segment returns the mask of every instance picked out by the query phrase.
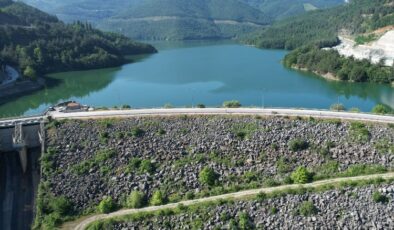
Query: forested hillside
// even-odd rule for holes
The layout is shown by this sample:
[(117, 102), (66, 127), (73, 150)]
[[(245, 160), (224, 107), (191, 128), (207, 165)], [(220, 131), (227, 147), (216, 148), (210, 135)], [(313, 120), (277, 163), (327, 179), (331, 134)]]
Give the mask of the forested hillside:
[(152, 46), (134, 42), (126, 37), (114, 34), (102, 32), (93, 28), (90, 24), (78, 22), (68, 25), (60, 21), (55, 17), (19, 2), (14, 3), (10, 0), (0, 0), (0, 40), (0, 62), (9, 64), (19, 67), (25, 76), (34, 78), (38, 75), (50, 72), (98, 68), (114, 66), (119, 65), (125, 62), (124, 55), (157, 52)]
[(299, 16), (278, 22), (268, 29), (262, 32), (248, 41), (259, 47), (269, 48), (292, 49), (308, 44), (313, 43), (322, 46), (330, 46), (338, 43), (337, 34), (342, 30), (349, 34), (356, 34), (363, 33), (377, 29), (385, 26), (394, 24), (394, 5), (392, 0), (353, 0), (344, 6), (340, 6), (326, 10), (318, 10)]
[(356, 60), (353, 58), (348, 58), (340, 56), (336, 50), (323, 50), (318, 48), (317, 46), (312, 45), (305, 47), (299, 48), (291, 52), (285, 57), (284, 64), (289, 67), (294, 67), (311, 71), (321, 75), (329, 74), (333, 77), (343, 81), (364, 82), (372, 82), (389, 84), (394, 82), (394, 67), (387, 67), (382, 63), (377, 64), (372, 64), (367, 60)]
[(303, 14), (308, 11), (332, 7), (344, 3), (344, 0), (224, 0), (139, 0), (115, 0), (111, 1), (101, 0), (70, 0), (66, 1), (56, 0), (21, 0), (27, 3), (58, 16), (62, 21), (71, 22), (77, 20), (90, 22), (97, 28), (109, 31), (122, 33), (130, 37), (145, 40), (153, 39), (168, 40), (207, 39), (239, 38), (260, 31), (273, 21), (296, 15)]
[(363, 37), (358, 35), (374, 31), (381, 28), (394, 24), (394, 2), (391, 0), (378, 0), (374, 1), (364, 0), (354, 0), (345, 6), (327, 10), (314, 12), (288, 20), (281, 22), (264, 32), (254, 41), (259, 47), (295, 49), (285, 57), (284, 64), (289, 67), (294, 67), (338, 79), (338, 80), (358, 82), (372, 82), (392, 84), (394, 81), (394, 67), (386, 66), (384, 60), (377, 64), (372, 64), (370, 60), (357, 60), (353, 57), (349, 58), (343, 57), (335, 50), (320, 49), (323, 47), (332, 46), (339, 42), (338, 35), (340, 33), (358, 38)]
[(240, 0), (260, 10), (268, 16), (277, 20), (283, 19), (288, 17), (297, 15), (302, 14), (309, 11), (317, 9), (323, 9), (336, 6), (344, 3), (344, 0), (274, 0), (276, 1), (270, 0)]
[(96, 27), (107, 31), (118, 32), (133, 38), (149, 40), (150, 39), (169, 39), (173, 40), (194, 39), (211, 39), (232, 38), (262, 29), (266, 25), (272, 23), (272, 19), (257, 9), (238, 0), (146, 0), (142, 1), (136, 0), (116, 0), (112, 1), (98, 0), (63, 1), (57, 0), (22, 0), (27, 3), (40, 8), (48, 12), (55, 14), (61, 19), (67, 22), (72, 22), (76, 20), (87, 21), (91, 22)]
[(127, 9), (112, 17), (102, 21), (98, 24), (98, 28), (112, 31), (121, 32), (133, 38), (144, 39), (167, 39), (176, 40), (220, 38), (233, 38), (246, 33), (258, 30), (271, 23), (271, 19), (256, 9), (237, 0), (191, 0), (187, 1), (181, 0), (146, 0)]

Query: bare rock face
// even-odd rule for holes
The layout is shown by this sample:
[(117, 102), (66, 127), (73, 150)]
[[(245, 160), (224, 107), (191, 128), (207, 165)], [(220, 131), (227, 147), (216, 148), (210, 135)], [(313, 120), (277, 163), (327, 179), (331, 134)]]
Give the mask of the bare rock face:
[(394, 63), (394, 29), (387, 32), (377, 41), (367, 45), (358, 45), (352, 40), (340, 36), (341, 44), (333, 48), (333, 49), (337, 50), (340, 54), (346, 57), (353, 57), (360, 60), (365, 59), (371, 60), (371, 62), (375, 64), (379, 63), (381, 59), (385, 60), (385, 66), (392, 66)]
[[(205, 167), (211, 167), (218, 175), (217, 183), (221, 188), (247, 188), (266, 185), (271, 185), (275, 181), (283, 181), (297, 166), (305, 166), (312, 170), (320, 167), (329, 162), (337, 162), (340, 172), (355, 164), (377, 164), (387, 167), (393, 167), (394, 155), (376, 150), (377, 143), (394, 143), (394, 134), (393, 129), (384, 124), (376, 125), (367, 125), (370, 135), (370, 141), (353, 141), (349, 130), (350, 124), (346, 122), (320, 121), (280, 118), (268, 118), (213, 116), (193, 116), (191, 117), (153, 117), (112, 120), (106, 121), (102, 120), (68, 121), (53, 129), (48, 130), (48, 147), (54, 150), (52, 172), (42, 179), (49, 182), (51, 191), (57, 196), (65, 195), (73, 204), (77, 211), (81, 211), (89, 207), (97, 205), (104, 196), (110, 196), (118, 202), (133, 190), (143, 191), (149, 198), (156, 189), (164, 190), (169, 197), (178, 196), (184, 197), (189, 192), (206, 192), (208, 187), (199, 181), (199, 173)], [(298, 151), (291, 151), (288, 144), (295, 139), (308, 141), (309, 148)]]

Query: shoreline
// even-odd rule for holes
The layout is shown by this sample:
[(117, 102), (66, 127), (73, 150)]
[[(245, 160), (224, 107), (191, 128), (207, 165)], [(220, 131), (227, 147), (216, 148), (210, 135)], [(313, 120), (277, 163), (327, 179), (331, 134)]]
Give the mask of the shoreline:
[(12, 84), (2, 87), (0, 87), (1, 91), (0, 92), (0, 104), (7, 102), (7, 98), (8, 99), (20, 96), (34, 92), (43, 89), (45, 86), (45, 79), (43, 78), (38, 78), (37, 81), (32, 81), (28, 80), (20, 82), (16, 82)]
[(329, 72), (325, 74), (320, 73), (317, 71), (312, 71), (307, 68), (300, 67), (296, 65), (292, 65), (291, 68), (297, 70), (301, 71), (306, 72), (312, 73), (319, 76), (320, 77), (330, 81), (344, 82), (338, 78), (334, 74)]

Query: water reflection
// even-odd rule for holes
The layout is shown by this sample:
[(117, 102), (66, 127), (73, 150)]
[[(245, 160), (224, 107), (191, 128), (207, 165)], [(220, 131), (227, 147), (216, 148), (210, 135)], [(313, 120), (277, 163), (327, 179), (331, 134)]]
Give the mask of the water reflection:
[(170, 103), (176, 106), (190, 106), (197, 103), (203, 103), (209, 106), (218, 106), (225, 100), (235, 99), (248, 106), (298, 107), (313, 108), (327, 108), (338, 100), (348, 108), (357, 107), (364, 111), (370, 111), (373, 106), (378, 103), (383, 103), (394, 108), (394, 88), (386, 85), (363, 83), (350, 83), (327, 81), (315, 75), (284, 68), (281, 63), (286, 52), (278, 50), (260, 50), (255, 48), (238, 45), (231, 42), (220, 43), (216, 42), (183, 42), (179, 43), (168, 43), (154, 44), (159, 47), (160, 53), (154, 55), (133, 57), (134, 63), (125, 65), (121, 68), (54, 74), (50, 78), (60, 82), (59, 84), (28, 96), (24, 96), (9, 103), (0, 106), (0, 114), (4, 116), (39, 113), (48, 106), (64, 100), (77, 100), (83, 103), (96, 106), (110, 106), (128, 104), (134, 107), (155, 107)]

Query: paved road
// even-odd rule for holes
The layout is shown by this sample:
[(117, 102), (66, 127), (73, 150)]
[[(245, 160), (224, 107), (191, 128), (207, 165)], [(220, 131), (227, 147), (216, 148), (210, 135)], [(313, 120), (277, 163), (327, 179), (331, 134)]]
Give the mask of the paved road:
[(308, 117), (311, 116), (317, 118), (331, 118), (366, 121), (375, 122), (394, 123), (394, 116), (386, 116), (360, 113), (338, 112), (327, 111), (309, 110), (287, 109), (269, 109), (247, 108), (228, 109), (222, 108), (209, 108), (203, 109), (195, 108), (197, 109), (187, 108), (178, 108), (176, 109), (147, 109), (125, 110), (116, 110), (100, 111), (82, 112), (68, 113), (52, 112), (47, 115), (49, 115), (56, 119), (84, 119), (93, 118), (116, 117), (148, 116), (177, 115), (219, 115), (224, 114), (247, 115), (263, 115), (298, 116), (304, 116)]
[(176, 203), (159, 206), (155, 206), (138, 209), (133, 209), (121, 210), (113, 213), (107, 214), (101, 214), (88, 217), (87, 218), (78, 220), (72, 223), (68, 223), (63, 226), (62, 229), (66, 229), (83, 230), (90, 224), (95, 221), (102, 220), (133, 214), (140, 212), (150, 212), (162, 210), (170, 208), (175, 208), (182, 204), (186, 206), (205, 202), (222, 200), (223, 199), (229, 199), (244, 198), (250, 196), (256, 195), (262, 192), (266, 193), (270, 193), (281, 190), (286, 189), (291, 189), (298, 188), (301, 186), (305, 188), (311, 188), (320, 186), (325, 185), (338, 183), (346, 181), (356, 181), (372, 179), (381, 178), (387, 179), (394, 178), (394, 173), (392, 172), (390, 173), (362, 176), (343, 178), (338, 178), (319, 181), (313, 183), (302, 185), (285, 185), (277, 187), (265, 188), (249, 190), (239, 192), (204, 198), (194, 200), (184, 201)]

